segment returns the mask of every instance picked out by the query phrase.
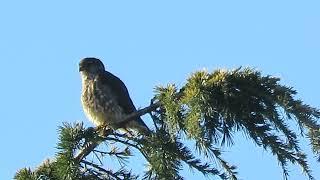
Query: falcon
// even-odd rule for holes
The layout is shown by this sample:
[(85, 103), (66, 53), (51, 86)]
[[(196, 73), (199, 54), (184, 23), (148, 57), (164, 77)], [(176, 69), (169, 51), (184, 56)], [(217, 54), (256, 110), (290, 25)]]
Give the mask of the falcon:
[(150, 133), (149, 129), (139, 116), (135, 119), (124, 122), (122, 122), (128, 115), (136, 111), (136, 109), (130, 97), (127, 89), (124, 83), (117, 77), (111, 73), (105, 70), (103, 63), (97, 58), (85, 58), (80, 61), (79, 66), (79, 71), (81, 75), (82, 83), (82, 89), (81, 100), (84, 111), (89, 120), (90, 120), (97, 126), (102, 126), (104, 125), (115, 130), (120, 129), (130, 132), (129, 129), (132, 129), (146, 135)]

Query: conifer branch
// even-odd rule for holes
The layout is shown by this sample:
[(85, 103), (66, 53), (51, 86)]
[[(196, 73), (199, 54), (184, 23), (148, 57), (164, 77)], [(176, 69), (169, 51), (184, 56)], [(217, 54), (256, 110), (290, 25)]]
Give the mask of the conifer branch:
[(113, 173), (105, 169), (100, 167), (100, 166), (90, 162), (89, 161), (81, 160), (81, 162), (85, 164), (93, 167), (97, 169), (102, 172), (103, 172), (108, 176), (110, 176), (118, 180), (121, 180), (121, 178), (120, 178)]
[[(281, 85), (278, 78), (270, 76), (262, 76), (260, 72), (248, 68), (242, 69), (240, 68), (232, 71), (224, 71), (220, 70), (210, 73), (203, 71), (194, 73), (180, 89), (173, 84), (166, 87), (157, 87), (155, 96), (151, 101), (150, 105), (129, 115), (120, 121), (117, 127), (123, 127), (128, 122), (148, 113), (151, 117), (155, 128), (150, 136), (128, 136), (128, 134), (121, 134), (105, 126), (84, 129), (83, 123), (70, 124), (65, 122), (59, 129), (59, 142), (57, 147), (59, 151), (54, 161), (46, 163), (33, 171), (26, 168), (22, 169), (15, 175), (15, 179), (20, 180), (28, 179), (35, 180), (41, 177), (47, 177), (51, 179), (62, 179), (66, 177), (73, 179), (103, 179), (107, 177), (111, 179), (134, 179), (138, 177), (129, 172), (125, 164), (119, 171), (104, 168), (104, 162), (97, 156), (97, 160), (86, 161), (86, 157), (92, 153), (100, 153), (102, 158), (106, 155), (115, 156), (120, 160), (125, 160), (131, 156), (130, 148), (138, 150), (148, 163), (148, 169), (144, 174), (143, 179), (178, 179), (183, 178), (179, 173), (182, 169), (184, 163), (206, 175), (213, 175), (218, 176), (222, 179), (238, 179), (236, 167), (230, 164), (221, 157), (221, 152), (225, 142), (230, 146), (234, 145), (233, 135), (240, 131), (244, 133), (246, 137), (253, 140), (258, 146), (270, 151), (276, 157), (283, 170), (284, 179), (288, 179), (289, 173), (286, 167), (291, 163), (300, 165), (309, 179), (313, 179), (305, 154), (300, 147), (298, 133), (289, 124), (290, 119), (298, 123), (298, 127), (302, 134), (308, 133), (314, 153), (320, 156), (320, 125), (317, 121), (320, 117), (320, 110), (305, 104), (300, 100), (295, 100), (296, 91), (289, 87)], [(193, 142), (195, 147), (199, 152), (199, 158), (181, 141), (184, 137)], [(95, 149), (103, 142), (116, 147), (107, 146), (107, 150), (101, 151)], [(208, 159), (217, 162), (219, 169), (212, 164), (206, 163)], [(129, 151), (118, 151), (118, 147), (127, 147)]]
[[(156, 109), (161, 106), (160, 102), (155, 102), (157, 103), (154, 103), (149, 106), (132, 113), (126, 117), (120, 122), (122, 123), (126, 123), (136, 118), (155, 110)], [(77, 155), (75, 157), (75, 162), (79, 163), (96, 148), (102, 141), (90, 141), (92, 142), (88, 142), (83, 149), (79, 151)], [(112, 130), (110, 129), (103, 129), (103, 131), (100, 136), (104, 138), (112, 134)], [(100, 131), (100, 129), (99, 128), (95, 128), (95, 131)]]

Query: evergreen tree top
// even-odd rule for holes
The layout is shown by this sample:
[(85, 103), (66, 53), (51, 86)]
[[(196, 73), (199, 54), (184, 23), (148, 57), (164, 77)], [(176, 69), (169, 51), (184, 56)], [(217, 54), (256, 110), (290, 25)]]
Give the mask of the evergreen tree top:
[[(282, 168), (285, 180), (290, 176), (287, 169), (288, 163), (297, 164), (310, 179), (314, 179), (306, 158), (306, 154), (300, 149), (299, 137), (307, 137), (310, 141), (315, 155), (320, 153), (320, 133), (318, 120), (320, 116), (320, 111), (295, 98), (296, 92), (293, 88), (281, 85), (278, 77), (264, 76), (258, 71), (248, 68), (239, 68), (235, 70), (217, 70), (211, 73), (204, 71), (195, 72), (188, 78), (186, 84), (180, 88), (173, 84), (162, 87), (157, 87), (150, 106), (132, 114), (126, 120), (148, 113), (153, 123), (153, 132), (151, 136), (121, 134), (108, 128), (85, 128), (82, 123), (71, 124), (65, 123), (59, 128), (59, 142), (57, 146), (58, 152), (54, 158), (45, 162), (36, 169), (25, 168), (16, 172), (15, 179), (125, 179), (183, 179), (180, 173), (185, 164), (207, 176), (211, 176), (223, 179), (238, 179), (236, 167), (223, 159), (221, 150), (237, 143), (233, 138), (235, 132), (241, 132), (258, 146), (271, 152), (277, 159)], [(128, 162), (135, 152), (139, 152), (146, 161), (146, 169), (137, 174), (132, 173)], [(111, 157), (116, 158), (117, 162), (111, 161), (115, 164), (106, 163), (106, 159)], [(289, 125), (291, 121), (298, 125), (298, 133), (293, 126)], [(191, 151), (196, 148), (197, 152)]]

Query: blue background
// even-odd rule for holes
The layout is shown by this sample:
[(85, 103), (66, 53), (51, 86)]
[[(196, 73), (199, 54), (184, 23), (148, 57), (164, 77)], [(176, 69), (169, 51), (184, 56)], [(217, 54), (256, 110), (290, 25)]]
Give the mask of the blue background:
[[(91, 56), (101, 58), (106, 65), (107, 69), (120, 77), (126, 83), (136, 107), (143, 107), (149, 104), (155, 86), (175, 83), (181, 86), (190, 73), (205, 68), (210, 71), (220, 68), (236, 68), (240, 66), (250, 66), (262, 71), (264, 75), (271, 74), (282, 78), (281, 83), (295, 87), (299, 93), (297, 97), (316, 107), (320, 107), (319, 97), (320, 19), (320, 1), (271, 0), (267, 1), (191, 1), (187, 0), (163, 1), (90, 1), (76, 0), (64, 1), (60, 0), (52, 1), (8, 1), (2, 0), (0, 4), (0, 83), (0, 101), (1, 123), (0, 138), (1, 142), (0, 155), (0, 179), (11, 179), (17, 169), (27, 166), (35, 167), (47, 158), (54, 156), (57, 139), (57, 127), (64, 122), (75, 122), (84, 121), (87, 126), (91, 125), (84, 116), (80, 102), (81, 81), (78, 72), (78, 63), (81, 58)], [(240, 133), (235, 135), (236, 143), (234, 147), (225, 149), (224, 157), (231, 163), (237, 165), (240, 179), (259, 180), (282, 179), (282, 172), (275, 158), (270, 153), (255, 146), (252, 142), (247, 140)], [(302, 141), (303, 147), (309, 155), (310, 164), (316, 178), (320, 179), (319, 163), (316, 162), (306, 141)], [(289, 166), (292, 180), (306, 179), (298, 166)], [(182, 172), (190, 179), (200, 179), (205, 178), (197, 173), (191, 173), (188, 168)], [(142, 168), (143, 161), (135, 160), (132, 165), (140, 164)], [(148, 118), (143, 118), (149, 123)]]

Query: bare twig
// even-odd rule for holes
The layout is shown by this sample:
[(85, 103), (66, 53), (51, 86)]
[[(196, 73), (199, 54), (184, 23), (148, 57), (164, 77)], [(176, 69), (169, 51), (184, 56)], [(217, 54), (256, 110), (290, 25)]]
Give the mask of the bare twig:
[(132, 113), (125, 118), (123, 118), (125, 119), (119, 122), (124, 123), (125, 123), (131, 120), (143, 115), (155, 110), (156, 109), (161, 106), (160, 102), (155, 102), (157, 103), (152, 104), (149, 106), (139, 110), (133, 113)]
[[(138, 117), (148, 113), (155, 110), (156, 109), (161, 106), (160, 102), (155, 102), (157, 103), (152, 104), (149, 106), (139, 110), (129, 115), (121, 121), (121, 124), (132, 120)], [(79, 163), (96, 148), (102, 141), (90, 141), (92, 142), (88, 142), (86, 146), (77, 153), (77, 155), (75, 155), (75, 160), (78, 164)], [(110, 129), (104, 129), (102, 133), (102, 137), (106, 137), (112, 133), (112, 130)], [(96, 131), (99, 131), (99, 128), (96, 128)]]
[(99, 166), (93, 163), (83, 160), (80, 161), (85, 164), (93, 167), (97, 169), (102, 172), (103, 172), (107, 175), (112, 177), (118, 180), (121, 180), (121, 178), (120, 178), (113, 173), (103, 168), (102, 168)]

